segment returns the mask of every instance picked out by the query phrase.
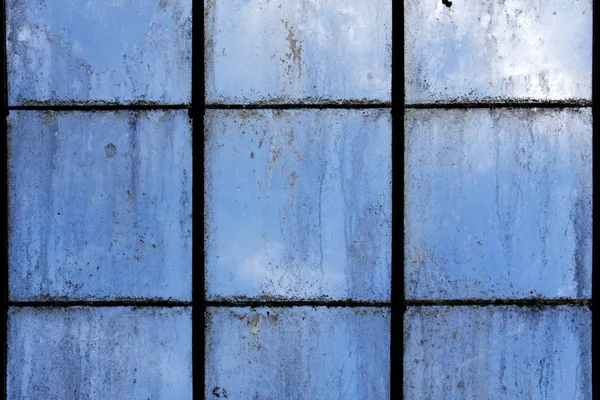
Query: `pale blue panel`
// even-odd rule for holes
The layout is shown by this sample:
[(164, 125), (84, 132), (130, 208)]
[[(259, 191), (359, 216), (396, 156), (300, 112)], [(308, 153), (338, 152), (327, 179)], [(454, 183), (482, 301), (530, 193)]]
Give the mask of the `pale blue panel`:
[(149, 103), (172, 104), (189, 103), (191, 98), (191, 0), (7, 0), (7, 45), (8, 99), (10, 105), (37, 104), (60, 104)]
[(392, 25), (391, 0), (327, 0), (305, 1), (265, 0), (205, 0), (205, 16), (206, 98), (209, 103), (314, 103), (352, 101), (390, 102), (391, 98), (391, 31)]
[(210, 110), (205, 118), (206, 136), (206, 273), (207, 294), (210, 299), (226, 298), (333, 299), (390, 300), (391, 226), (391, 114), (389, 110)]
[(592, 400), (591, 387), (591, 310), (584, 306), (534, 307), (503, 306), (475, 307), (409, 307), (405, 315), (404, 334), (404, 395), (406, 399), (457, 399), (529, 399), (533, 400), (566, 399)]
[(191, 193), (192, 181), (191, 126), (186, 110), (175, 111), (59, 112), (19, 111), (10, 113), (8, 120), (9, 223), (10, 229), (9, 254), (10, 299), (15, 300), (42, 300), (50, 298), (67, 300), (154, 298), (191, 300)]
[(530, 109), (408, 110), (405, 117), (406, 152), (405, 157), (405, 270), (407, 298), (429, 299), (500, 298), (589, 298), (591, 294), (592, 242), (592, 142), (591, 109)]
[(257, 399), (276, 399), (281, 400), (304, 399), (390, 399), (390, 309), (376, 308), (337, 308), (315, 307), (273, 308), (217, 308), (209, 307), (207, 317), (206, 350), (206, 398)]
[(179, 400), (192, 399), (192, 329), (190, 308), (71, 307), (67, 308), (11, 308), (9, 312), (8, 335), (7, 396), (9, 400), (90, 399), (116, 399), (129, 400), (150, 399)]
[(592, 58), (592, 0), (509, 0), (499, 1), (477, 0), (453, 0), (451, 7), (444, 6), (441, 0), (404, 0), (405, 26), (405, 75), (407, 103), (435, 103), (482, 101), (591, 100)]

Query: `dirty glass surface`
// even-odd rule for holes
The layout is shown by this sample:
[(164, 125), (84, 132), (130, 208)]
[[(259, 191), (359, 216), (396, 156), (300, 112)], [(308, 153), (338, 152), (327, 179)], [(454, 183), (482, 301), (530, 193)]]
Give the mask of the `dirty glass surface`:
[(257, 399), (389, 399), (390, 371), (390, 312), (388, 308), (302, 307), (284, 308), (262, 307), (255, 308), (241, 307), (209, 307), (207, 317), (206, 362), (206, 398)]
[(237, 298), (292, 299), (346, 299), (387, 301), (390, 297), (391, 232), (391, 112), (384, 109), (362, 110), (331, 110), (208, 110), (205, 118), (206, 146), (206, 275), (207, 295), (209, 299)]
[[(391, 0), (321, 0), (291, 1), (269, 0), (204, 0), (206, 102), (212, 106), (205, 113), (205, 277), (206, 299), (212, 302), (207, 312), (205, 359), (205, 398), (276, 399), (390, 399), (390, 307), (378, 307), (391, 301), (391, 110), (385, 107), (391, 101)], [(356, 305), (328, 307), (330, 302), (341, 300), (365, 302), (365, 307)], [(227, 109), (228, 104), (259, 104), (257, 110)], [(331, 103), (352, 104), (352, 108), (331, 108)], [(359, 109), (361, 105), (375, 104), (380, 108)], [(300, 109), (299, 104), (324, 106)]]
[(495, 1), (473, 0), (404, 0), (404, 81), (405, 85), (404, 134), (404, 226), (405, 239), (404, 272), (406, 307), (403, 330), (404, 399), (592, 399), (591, 277), (592, 263), (592, 116), (590, 104), (592, 84), (592, 0), (513, 0)]
[(270, 0), (205, 0), (205, 32), (206, 98), (208, 103), (289, 103), (364, 102), (389, 102), (391, 98), (391, 0), (328, 0), (292, 1)]
[(406, 236), (405, 259), (406, 298), (427, 299), (512, 298), (589, 298), (591, 294), (592, 242), (592, 130), (590, 109), (502, 109), (425, 110), (405, 110), (405, 222)]
[(7, 25), (6, 29), (8, 85), (8, 105), (54, 104), (156, 103), (163, 104), (188, 104), (191, 100), (191, 0), (6, 0)]
[(192, 399), (191, 309), (178, 307), (167, 308), (155, 307), (88, 307), (46, 308), (14, 307), (9, 310), (8, 333), (7, 399), (121, 399), (125, 400), (152, 399)]
[(408, 307), (405, 316), (404, 369), (404, 399), (572, 399), (591, 400), (591, 310), (586, 307), (574, 306), (554, 306), (531, 307), (507, 306), (463, 306), (459, 307)]
[(455, 0), (449, 8), (439, 0), (404, 0), (405, 28), (405, 69), (406, 103), (436, 103), (486, 101), (546, 101), (591, 99), (592, 53), (592, 0), (512, 0), (498, 1), (476, 0), (467, 1)]
[(180, 300), (191, 300), (191, 190), (192, 181), (191, 128), (187, 110), (163, 111), (117, 111), (95, 112), (11, 111), (8, 120), (9, 227), (9, 280), (11, 300), (103, 300), (156, 298)]

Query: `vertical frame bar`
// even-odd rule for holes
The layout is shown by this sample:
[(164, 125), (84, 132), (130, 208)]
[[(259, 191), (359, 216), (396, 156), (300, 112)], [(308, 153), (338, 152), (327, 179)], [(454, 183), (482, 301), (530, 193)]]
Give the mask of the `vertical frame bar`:
[(192, 104), (190, 110), (190, 116), (192, 120), (192, 152), (193, 166), (192, 201), (192, 301), (192, 369), (193, 399), (203, 399), (205, 392), (205, 294), (205, 280), (204, 263), (205, 259), (204, 240), (204, 121), (205, 95), (204, 40), (204, 0), (195, 0), (192, 4)]
[(4, 0), (0, 3), (0, 20), (2, 24), (1, 30), (2, 34), (1, 38), (2, 44), (1, 50), (2, 58), (2, 83), (0, 87), (0, 91), (2, 99), (2, 138), (0, 144), (0, 151), (2, 154), (2, 170), (0, 179), (3, 190), (5, 202), (5, 208), (2, 215), (2, 232), (0, 237), (2, 244), (2, 261), (3, 265), (1, 273), (2, 307), (2, 331), (1, 335), (2, 351), (2, 373), (1, 382), (2, 398), (7, 398), (7, 387), (6, 383), (7, 371), (7, 344), (8, 300), (8, 214), (8, 174), (7, 133), (8, 102), (7, 93), (6, 42), (6, 4)]
[(403, 2), (392, 1), (392, 99), (392, 149), (392, 233), (391, 298), (391, 334), (390, 399), (403, 399), (403, 359), (404, 333), (403, 320), (405, 308), (404, 277), (404, 122), (404, 33)]
[[(592, 299), (591, 303), (592, 311), (592, 341), (591, 345), (592, 349), (592, 398), (598, 398), (600, 395), (600, 390), (597, 385), (600, 378), (598, 363), (596, 361), (600, 355), (600, 346), (597, 337), (600, 333), (600, 320), (598, 310), (593, 308), (599, 298), (598, 293), (600, 284), (599, 279), (600, 275), (597, 265), (596, 237), (597, 233), (598, 207), (597, 183), (596, 175), (592, 168)], [(593, 130), (592, 139), (592, 167), (598, 166), (598, 141), (596, 128), (598, 123), (596, 107), (596, 102), (597, 98), (596, 93), (596, 75), (595, 70), (597, 53), (595, 35), (596, 27), (594, 23), (596, 20), (595, 4), (592, 4), (592, 87), (592, 126)]]

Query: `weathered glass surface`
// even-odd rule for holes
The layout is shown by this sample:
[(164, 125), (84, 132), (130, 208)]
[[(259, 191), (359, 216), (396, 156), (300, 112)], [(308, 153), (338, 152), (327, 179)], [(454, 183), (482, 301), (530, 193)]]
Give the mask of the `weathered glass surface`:
[(311, 103), (361, 101), (391, 101), (391, 0), (339, 0), (295, 1), (269, 0), (205, 0), (205, 16), (206, 98), (209, 103)]
[(51, 104), (153, 103), (168, 104), (189, 103), (191, 98), (191, 0), (7, 0), (7, 42), (8, 100), (10, 105)]
[(137, 298), (191, 299), (191, 188), (192, 182), (191, 127), (186, 110), (171, 111), (63, 112), (11, 111), (8, 120), (9, 228), (9, 278), (11, 300), (41, 300), (52, 299), (75, 300)]
[(206, 398), (257, 399), (388, 399), (390, 380), (390, 313), (388, 309), (370, 308), (341, 308), (311, 307), (277, 308), (219, 308), (209, 307), (207, 316), (206, 357)]
[(208, 110), (205, 118), (206, 148), (206, 280), (208, 298), (244, 298), (389, 300), (390, 293), (391, 225), (391, 114), (389, 110), (331, 110)]
[(405, 23), (405, 78), (407, 103), (438, 103), (484, 101), (591, 100), (592, 52), (592, 0), (519, 0), (489, 1), (485, 0), (453, 1), (451, 7), (447, 7), (439, 0), (404, 0)]
[(7, 399), (122, 399), (126, 400), (149, 399), (192, 399), (192, 343), (191, 308), (155, 308), (93, 307), (46, 308), (28, 308), (9, 309), (8, 341)]
[(405, 116), (405, 241), (406, 298), (427, 299), (502, 298), (589, 298), (591, 294), (592, 238), (592, 134), (591, 109), (469, 109), (407, 110)]
[(533, 307), (503, 306), (475, 307), (409, 307), (405, 315), (404, 336), (404, 398), (409, 399), (528, 399), (534, 400), (557, 399), (570, 399), (591, 400), (591, 309), (579, 306)]

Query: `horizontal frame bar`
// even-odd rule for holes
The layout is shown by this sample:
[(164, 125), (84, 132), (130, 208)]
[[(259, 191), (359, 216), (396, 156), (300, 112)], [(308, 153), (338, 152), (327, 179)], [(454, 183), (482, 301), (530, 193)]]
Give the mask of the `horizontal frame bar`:
[(360, 103), (339, 103), (307, 104), (303, 103), (279, 104), (218, 104), (214, 103), (205, 105), (205, 109), (239, 109), (243, 110), (248, 109), (248, 110), (265, 109), (370, 109), (391, 108), (392, 104), (388, 102), (378, 103)]
[(417, 306), (496, 306), (509, 305), (529, 307), (542, 306), (559, 306), (563, 305), (572, 306), (585, 306), (592, 307), (592, 299), (567, 299), (563, 298), (555, 299), (544, 299), (538, 298), (536, 299), (463, 299), (441, 300), (416, 300), (410, 299), (405, 301), (406, 306), (410, 307)]
[[(206, 300), (204, 304), (208, 307), (271, 307), (288, 308), (308, 306), (313, 307), (363, 307), (388, 308), (392, 306), (392, 302), (378, 301), (334, 300), (328, 301), (314, 300)], [(409, 299), (404, 301), (405, 307), (418, 306), (494, 306), (501, 305), (532, 306), (557, 306), (561, 305), (592, 306), (592, 299), (569, 299), (561, 298), (559, 299), (464, 299), (430, 300)], [(46, 301), (9, 301), (8, 306), (13, 307), (77, 307), (81, 306), (98, 307), (121, 307), (125, 306), (146, 307), (189, 307), (193, 306), (193, 301), (151, 300), (91, 300), (87, 301), (79, 300), (67, 301), (50, 300)]]
[(254, 301), (256, 300), (221, 300), (213, 301), (207, 300), (205, 303), (207, 307), (254, 307), (286, 307), (290, 308), (307, 306), (312, 307), (369, 307), (380, 308), (391, 307), (391, 302), (375, 302), (346, 300), (336, 300), (328, 301), (310, 300), (282, 301), (276, 300), (272, 301), (266, 300)]
[(536, 108), (588, 108), (592, 107), (592, 101), (583, 100), (579, 101), (561, 101), (539, 102), (532, 101), (528, 102), (497, 102), (457, 103), (433, 103), (411, 104), (407, 104), (403, 107), (406, 109), (462, 109), (485, 108), (523, 108), (527, 109)]
[(170, 110), (191, 109), (191, 105), (33, 105), (29, 106), (9, 106), (8, 111), (108, 111), (131, 110)]
[(88, 307), (192, 307), (192, 301), (180, 301), (158, 300), (136, 300), (92, 301), (60, 301), (51, 300), (47, 301), (9, 301), (9, 307), (79, 307), (83, 306)]
[[(98, 307), (120, 307), (124, 306), (147, 307), (190, 307), (195, 304), (191, 301), (149, 300), (132, 300), (96, 301), (92, 300), (88, 301), (62, 301), (51, 300), (47, 301), (9, 301), (9, 307), (77, 307), (81, 306)], [(386, 302), (374, 302), (354, 301), (350, 300), (344, 301), (315, 301), (311, 300), (293, 301), (245, 300), (243, 301), (233, 300), (217, 300), (213, 301), (204, 301), (205, 306), (218, 307), (290, 307), (312, 306), (339, 307), (390, 307), (392, 303)]]
[[(527, 109), (536, 108), (592, 108), (592, 101), (582, 101), (580, 102), (543, 102), (513, 103), (509, 102), (503, 103), (444, 103), (410, 104), (405, 105), (404, 109), (462, 109), (485, 108), (523, 108)], [(383, 103), (349, 103), (305, 104), (207, 104), (201, 108), (207, 109), (239, 110), (282, 109), (373, 109), (392, 108), (392, 103), (385, 102)], [(7, 107), (7, 111), (108, 111), (131, 110), (191, 110), (193, 105), (179, 105), (46, 105), (12, 106)]]

